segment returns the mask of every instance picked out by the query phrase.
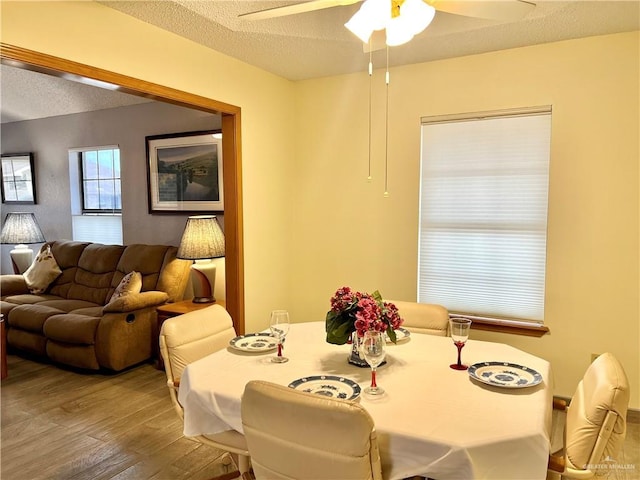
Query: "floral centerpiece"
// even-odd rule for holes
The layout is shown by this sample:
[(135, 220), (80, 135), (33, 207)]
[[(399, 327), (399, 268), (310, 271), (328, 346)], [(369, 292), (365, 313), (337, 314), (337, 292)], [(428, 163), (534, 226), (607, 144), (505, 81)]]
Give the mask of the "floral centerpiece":
[(356, 292), (345, 286), (337, 290), (331, 300), (331, 309), (326, 316), (326, 342), (341, 345), (349, 341), (354, 333), (359, 337), (363, 337), (366, 330), (384, 331), (392, 342), (396, 342), (396, 330), (402, 325), (403, 321), (398, 313), (397, 307), (392, 303), (383, 301), (380, 294), (377, 290), (372, 294)]

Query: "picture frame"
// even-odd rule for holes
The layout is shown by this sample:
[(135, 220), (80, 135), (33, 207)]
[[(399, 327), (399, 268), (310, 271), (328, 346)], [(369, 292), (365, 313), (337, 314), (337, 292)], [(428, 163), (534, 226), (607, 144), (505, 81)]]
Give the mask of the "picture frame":
[(29, 153), (7, 154), (2, 154), (0, 168), (2, 178), (1, 191), (2, 203), (9, 204), (37, 204), (34, 162), (34, 154), (30, 152)]
[(222, 138), (221, 130), (209, 130), (149, 136), (145, 137), (146, 141), (148, 191), (149, 214), (188, 214), (202, 212), (224, 213)]

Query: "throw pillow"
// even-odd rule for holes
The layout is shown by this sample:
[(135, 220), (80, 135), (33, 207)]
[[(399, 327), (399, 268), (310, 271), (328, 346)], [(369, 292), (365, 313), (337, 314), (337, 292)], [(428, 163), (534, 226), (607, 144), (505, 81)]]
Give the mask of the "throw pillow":
[(31, 265), (23, 275), (27, 286), (30, 292), (34, 294), (44, 293), (49, 286), (62, 272), (57, 263), (51, 251), (51, 247), (47, 243), (40, 251)]
[(140, 273), (135, 271), (133, 271), (123, 277), (119, 284), (116, 288), (109, 301), (109, 303), (122, 297), (129, 294), (133, 294), (140, 293), (142, 286), (142, 277)]

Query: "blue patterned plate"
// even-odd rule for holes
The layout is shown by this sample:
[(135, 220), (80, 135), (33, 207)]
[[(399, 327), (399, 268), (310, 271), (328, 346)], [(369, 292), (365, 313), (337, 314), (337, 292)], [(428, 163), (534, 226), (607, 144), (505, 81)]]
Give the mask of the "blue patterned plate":
[(238, 336), (228, 342), (232, 348), (246, 352), (258, 353), (271, 351), (277, 348), (277, 339), (269, 333), (260, 332), (262, 333), (251, 333)]
[(332, 398), (347, 400), (354, 400), (360, 395), (361, 389), (357, 383), (349, 379), (342, 377), (326, 375), (320, 376), (311, 376), (298, 379), (287, 385), (291, 388)]
[(468, 372), (471, 378), (490, 385), (506, 388), (522, 388), (534, 386), (542, 382), (542, 376), (536, 371), (530, 368), (516, 364), (505, 362), (492, 362), (483, 362), (477, 363), (469, 367)]
[[(399, 343), (405, 340), (409, 339), (411, 334), (410, 331), (404, 328), (399, 328), (395, 330), (396, 334), (396, 343)], [(393, 343), (387, 334), (385, 332), (385, 339), (387, 343), (393, 345)]]

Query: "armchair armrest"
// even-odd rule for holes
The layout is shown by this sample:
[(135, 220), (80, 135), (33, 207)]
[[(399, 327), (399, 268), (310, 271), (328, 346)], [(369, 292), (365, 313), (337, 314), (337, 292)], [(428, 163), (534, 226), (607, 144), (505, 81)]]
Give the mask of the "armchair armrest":
[(127, 294), (109, 303), (103, 307), (103, 313), (120, 313), (133, 311), (149, 307), (158, 306), (165, 303), (168, 299), (168, 293), (157, 291), (147, 291), (134, 294)]
[(29, 293), (29, 291), (24, 278), (23, 275), (0, 275), (0, 295), (5, 296), (14, 295), (25, 294)]

